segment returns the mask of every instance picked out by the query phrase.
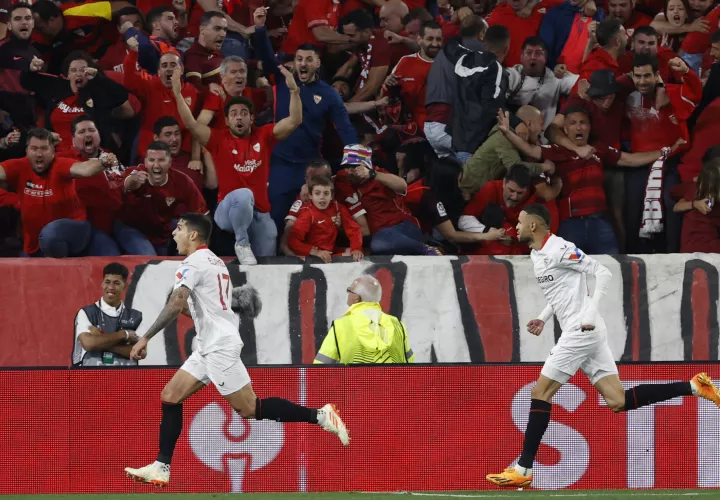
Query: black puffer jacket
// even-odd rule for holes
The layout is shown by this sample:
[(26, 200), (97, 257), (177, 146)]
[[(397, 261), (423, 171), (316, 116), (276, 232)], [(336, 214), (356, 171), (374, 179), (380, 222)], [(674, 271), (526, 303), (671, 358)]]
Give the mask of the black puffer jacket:
[(509, 84), (508, 77), (501, 64), (493, 53), (488, 51), (482, 52), (472, 51), (461, 55), (455, 64), (456, 84), (456, 94), (451, 131), (453, 149), (458, 152), (474, 153), (481, 144), (485, 141), (493, 127), (497, 124), (497, 116), (499, 108), (506, 109), (506, 96)]

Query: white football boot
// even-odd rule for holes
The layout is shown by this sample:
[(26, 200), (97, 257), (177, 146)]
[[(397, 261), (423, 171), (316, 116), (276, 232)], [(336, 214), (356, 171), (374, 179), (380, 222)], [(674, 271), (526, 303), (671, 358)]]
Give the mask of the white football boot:
[(336, 435), (337, 435), (344, 446), (348, 446), (350, 442), (350, 438), (346, 427), (339, 414), (338, 410), (334, 404), (327, 404), (318, 410), (318, 423), (323, 429)]
[(129, 467), (125, 468), (126, 476), (137, 482), (140, 482), (152, 484), (160, 488), (164, 488), (169, 484), (170, 470), (170, 465), (155, 462), (139, 469), (134, 469)]

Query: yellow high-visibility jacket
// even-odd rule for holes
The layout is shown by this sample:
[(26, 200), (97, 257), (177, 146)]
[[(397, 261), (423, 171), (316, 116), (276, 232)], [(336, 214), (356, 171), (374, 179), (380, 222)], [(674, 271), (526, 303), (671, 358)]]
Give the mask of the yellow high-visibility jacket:
[(366, 364), (389, 363), (413, 363), (415, 355), (410, 347), (405, 325), (395, 317), (384, 313), (379, 303), (360, 302), (351, 306), (347, 312), (340, 318), (334, 321), (314, 361), (315, 364)]

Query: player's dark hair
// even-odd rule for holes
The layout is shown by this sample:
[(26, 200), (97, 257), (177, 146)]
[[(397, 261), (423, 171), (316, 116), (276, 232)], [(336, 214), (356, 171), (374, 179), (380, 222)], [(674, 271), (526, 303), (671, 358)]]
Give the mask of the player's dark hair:
[(368, 11), (364, 9), (355, 9), (344, 16), (341, 21), (341, 26), (352, 24), (359, 30), (366, 30), (374, 28), (374, 22), (372, 17)]
[(249, 99), (243, 96), (236, 96), (229, 98), (224, 107), (224, 114), (226, 118), (229, 113), (230, 108), (235, 105), (241, 104), (247, 107), (251, 115), (255, 114), (254, 113), (254, 109), (253, 102)]
[(219, 18), (224, 19), (226, 18), (224, 13), (217, 11), (207, 11), (201, 16), (200, 25), (202, 28), (210, 24), (213, 18)]
[(633, 58), (632, 62), (632, 66), (633, 70), (638, 67), (650, 65), (652, 68), (654, 74), (658, 72), (659, 65), (657, 57), (653, 56), (649, 54), (636, 54)]
[(169, 6), (159, 6), (151, 8), (146, 17), (146, 29), (150, 34), (152, 31), (152, 24), (159, 21), (163, 16), (166, 12), (170, 12), (174, 14), (174, 9)]
[(121, 17), (126, 16), (135, 15), (139, 16), (142, 24), (144, 17), (142, 13), (137, 7), (132, 6), (128, 6), (121, 9), (116, 12), (113, 16), (113, 20), (117, 23)]
[(424, 37), (427, 30), (433, 30), (442, 29), (440, 25), (436, 22), (433, 20), (431, 21), (427, 21), (422, 24), (421, 27), (419, 34), (420, 34), (420, 37)]
[(159, 136), (164, 128), (169, 127), (176, 126), (180, 127), (179, 122), (174, 117), (170, 116), (162, 116), (155, 121), (153, 125), (153, 131), (155, 135)]
[(308, 176), (309, 171), (317, 169), (325, 168), (329, 170), (332, 168), (328, 161), (323, 158), (318, 158), (310, 161), (307, 165), (305, 171), (306, 179)]
[[(168, 157), (172, 155), (170, 148), (166, 143), (159, 141), (152, 141), (148, 146), (146, 150), (147, 152), (152, 151), (164, 151)], [(147, 158), (147, 153), (146, 156)]]
[(720, 159), (720, 145), (715, 145), (717, 146), (712, 146), (707, 149), (702, 158), (703, 164), (709, 163), (716, 162)]
[(549, 209), (545, 205), (541, 204), (532, 204), (523, 208), (523, 210), (526, 214), (538, 217), (543, 221), (547, 228), (550, 228), (551, 224), (551, 215)]
[(407, 25), (413, 21), (418, 20), (422, 23), (423, 22), (430, 21), (434, 19), (428, 10), (422, 7), (418, 7), (411, 9), (408, 13), (402, 20), (403, 25)]
[(696, 182), (697, 188), (695, 200), (703, 200), (709, 198), (716, 199), (720, 194), (720, 161), (716, 161), (720, 158), (720, 156), (713, 161), (703, 161), (703, 166), (698, 176), (697, 183)]
[(95, 123), (95, 121), (87, 114), (81, 114), (73, 119), (71, 123), (71, 135), (74, 136), (76, 131), (77, 127), (78, 124), (84, 121), (89, 121)]
[(68, 76), (69, 69), (72, 62), (77, 60), (81, 60), (86, 62), (88, 67), (93, 68), (101, 72), (97, 63), (94, 58), (87, 53), (83, 51), (78, 50), (70, 53), (64, 60), (62, 64), (61, 70), (61, 74)]
[(121, 276), (123, 282), (126, 282), (129, 275), (129, 271), (127, 267), (120, 263), (116, 262), (112, 262), (104, 267), (103, 272), (103, 277), (110, 275), (116, 275)]
[(320, 49), (315, 45), (311, 43), (303, 43), (297, 47), (296, 52), (301, 50), (306, 51), (312, 51), (316, 54), (315, 55), (319, 57), (321, 53)]
[(18, 2), (18, 3), (11, 5), (8, 11), (8, 19), (12, 19), (12, 14), (15, 10), (22, 9), (28, 9), (32, 11), (32, 7), (30, 4), (23, 2)]
[(190, 231), (197, 232), (200, 240), (207, 243), (210, 239), (212, 231), (212, 222), (207, 215), (189, 212), (181, 215), (178, 219), (184, 222), (189, 232)]
[(541, 47), (547, 56), (548, 51), (547, 46), (545, 42), (541, 37), (537, 36), (531, 36), (526, 38), (522, 45), (521, 50), (524, 51), (528, 46), (535, 47)]
[(34, 138), (42, 140), (47, 140), (51, 145), (55, 145), (52, 138), (52, 134), (49, 130), (42, 128), (33, 128), (28, 131), (27, 135), (26, 144), (29, 144), (30, 140)]
[(312, 191), (316, 186), (326, 187), (330, 187), (333, 192), (334, 190), (334, 185), (333, 181), (331, 177), (323, 174), (324, 175), (318, 175), (314, 176), (308, 180), (307, 185), (308, 183), (308, 189), (309, 195)]
[(507, 27), (500, 25), (496, 25), (488, 28), (485, 34), (484, 41), (488, 51), (495, 53), (502, 51), (506, 48), (510, 41), (510, 33)]
[(596, 30), (596, 40), (601, 47), (605, 47), (609, 45), (615, 37), (615, 36), (619, 34), (622, 28), (622, 24), (620, 20), (612, 18), (614, 19), (606, 19), (598, 23)]
[(426, 173), (432, 168), (431, 164), (438, 158), (433, 147), (425, 140), (421, 141), (409, 142), (398, 147), (396, 151), (400, 153), (404, 153), (405, 157), (404, 164), (407, 166), (405, 170), (406, 172), (412, 169), (418, 169), (421, 177), (425, 177)]
[(711, 34), (710, 41), (711, 44), (714, 43), (720, 42), (720, 30), (717, 30)]
[(563, 111), (563, 115), (567, 118), (570, 114), (579, 113), (584, 114), (589, 120), (590, 118), (590, 114), (586, 107), (577, 105), (579, 106), (569, 106)]
[(46, 21), (59, 16), (63, 17), (63, 13), (60, 7), (50, 0), (39, 0), (31, 6), (32, 13), (37, 14), (41, 20)]
[(633, 36), (638, 35), (642, 35), (646, 36), (657, 37), (658, 35), (657, 31), (652, 26), (648, 25), (644, 26), (641, 26), (635, 29)]
[(504, 182), (513, 182), (518, 185), (521, 189), (525, 189), (529, 187), (531, 182), (531, 175), (530, 171), (528, 167), (522, 164), (513, 164), (507, 171), (504, 177)]
[(484, 33), (488, 27), (487, 24), (481, 16), (477, 15), (471, 15), (465, 17), (460, 23), (460, 36), (464, 38), (469, 38), (476, 39), (480, 33)]

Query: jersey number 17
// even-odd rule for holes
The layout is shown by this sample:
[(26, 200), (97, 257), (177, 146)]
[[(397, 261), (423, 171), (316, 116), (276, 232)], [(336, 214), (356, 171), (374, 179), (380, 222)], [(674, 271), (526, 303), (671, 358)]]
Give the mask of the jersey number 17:
[[(219, 290), (220, 302), (224, 311), (228, 309), (227, 305), (230, 301), (229, 291), (230, 283), (230, 278), (228, 274), (218, 274), (217, 277)], [(224, 294), (223, 292), (223, 280), (225, 284)]]

